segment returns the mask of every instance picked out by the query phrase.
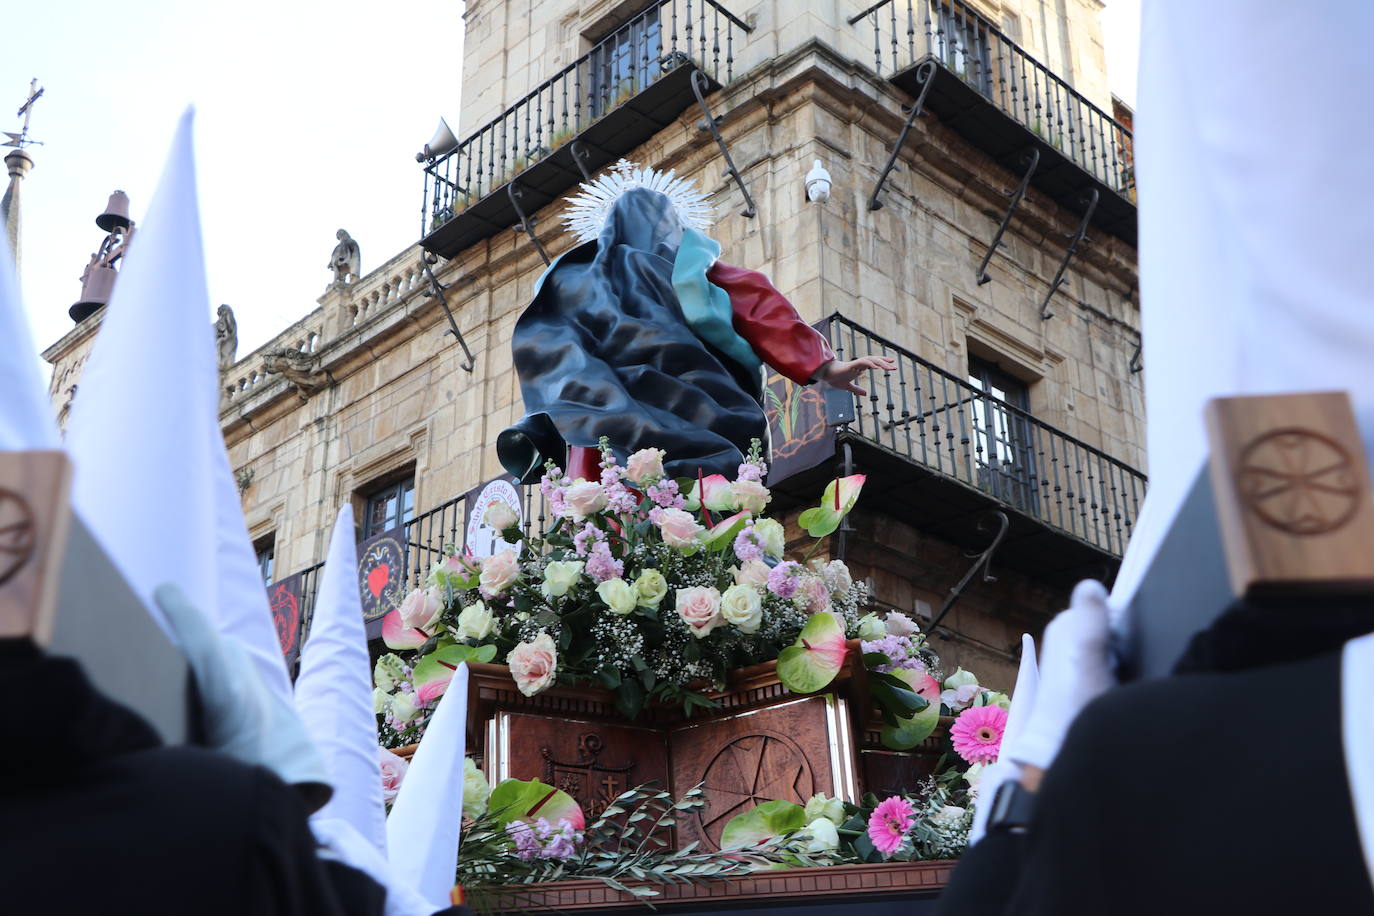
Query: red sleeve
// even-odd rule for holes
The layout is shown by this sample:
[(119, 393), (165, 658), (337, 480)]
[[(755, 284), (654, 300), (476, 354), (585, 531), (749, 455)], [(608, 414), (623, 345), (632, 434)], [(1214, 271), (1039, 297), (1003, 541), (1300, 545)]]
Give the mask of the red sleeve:
[(766, 276), (761, 273), (727, 265), (717, 261), (707, 272), (707, 279), (728, 293), (733, 312), (733, 325), (736, 332), (747, 341), (762, 360), (774, 369), (797, 384), (808, 384), (822, 365), (835, 358), (835, 354), (824, 337), (805, 322), (786, 298), (774, 288)]

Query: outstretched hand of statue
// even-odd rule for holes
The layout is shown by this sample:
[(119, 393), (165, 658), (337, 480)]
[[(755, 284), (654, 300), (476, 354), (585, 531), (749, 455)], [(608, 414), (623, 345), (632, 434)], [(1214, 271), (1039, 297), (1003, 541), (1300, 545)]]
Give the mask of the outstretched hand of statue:
[(867, 395), (868, 391), (854, 383), (862, 374), (871, 370), (881, 370), (888, 373), (896, 369), (895, 360), (884, 356), (871, 355), (852, 360), (832, 360), (821, 367), (816, 373), (817, 380), (825, 381), (833, 387), (846, 390), (861, 396)]

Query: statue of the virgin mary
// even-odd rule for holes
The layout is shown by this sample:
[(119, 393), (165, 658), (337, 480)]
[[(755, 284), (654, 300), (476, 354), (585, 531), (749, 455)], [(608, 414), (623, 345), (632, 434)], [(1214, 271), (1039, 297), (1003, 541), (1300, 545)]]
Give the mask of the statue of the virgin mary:
[(677, 478), (719, 473), (733, 479), (752, 439), (767, 442), (767, 422), (761, 401), (764, 363), (799, 385), (821, 380), (863, 395), (855, 381), (864, 370), (896, 368), (885, 356), (838, 361), (825, 338), (806, 323), (763, 274), (721, 263), (719, 244), (705, 234), (709, 207), (690, 181), (622, 161), (606, 175), (583, 186), (564, 219), (582, 243), (554, 261), (536, 283), (533, 300), (515, 325), (512, 350), (526, 409), (524, 417), (497, 437), (498, 455), (507, 471), (524, 481), (536, 480), (546, 459), (566, 467), (570, 476), (594, 480), (599, 476), (597, 444), (605, 436), (619, 462), (643, 447), (664, 449), (666, 474)]

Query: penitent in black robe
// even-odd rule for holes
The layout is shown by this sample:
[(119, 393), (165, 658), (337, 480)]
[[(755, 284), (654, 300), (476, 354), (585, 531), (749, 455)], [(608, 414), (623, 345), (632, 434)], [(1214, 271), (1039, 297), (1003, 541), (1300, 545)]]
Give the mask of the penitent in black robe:
[(1076, 719), (1058, 756), (1046, 773), (1026, 835), (990, 835), (964, 856), (940, 902), (940, 916), (1283, 916), (1374, 913), (1374, 888), (1363, 857), (1346, 774), (1341, 731), (1341, 643), (1370, 629), (1368, 611), (1331, 615), (1326, 633), (1301, 632), (1317, 615), (1240, 608), (1223, 616), (1209, 633), (1200, 634), (1176, 676), (1124, 686), (1097, 699)]

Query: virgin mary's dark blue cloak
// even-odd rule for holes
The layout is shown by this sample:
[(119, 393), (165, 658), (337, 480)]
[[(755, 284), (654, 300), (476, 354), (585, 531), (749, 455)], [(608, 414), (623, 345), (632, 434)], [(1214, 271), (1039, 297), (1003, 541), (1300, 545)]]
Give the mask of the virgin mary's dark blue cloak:
[(527, 415), (497, 436), (498, 455), (506, 470), (524, 481), (536, 480), (546, 459), (563, 466), (568, 445), (595, 448), (603, 435), (622, 464), (631, 452), (650, 446), (666, 450), (665, 473), (676, 478), (718, 473), (733, 478), (752, 438), (767, 441), (767, 421), (761, 405), (761, 362), (748, 343), (732, 329), (730, 297), (705, 277), (720, 247), (698, 231), (683, 228), (667, 196), (645, 189), (632, 189), (616, 200), (599, 238), (567, 252), (552, 264), (538, 282), (532, 302), (517, 322), (513, 336), (514, 363), (521, 385)]

